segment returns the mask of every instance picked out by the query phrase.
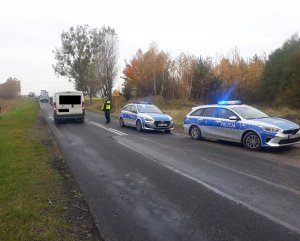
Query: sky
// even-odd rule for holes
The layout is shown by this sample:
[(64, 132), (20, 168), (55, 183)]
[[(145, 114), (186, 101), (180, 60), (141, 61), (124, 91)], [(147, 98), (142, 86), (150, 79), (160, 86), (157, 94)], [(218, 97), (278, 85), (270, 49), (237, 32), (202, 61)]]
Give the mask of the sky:
[(74, 90), (73, 83), (64, 78), (55, 75), (52, 66), (55, 63), (53, 49), (61, 47), (60, 34), (73, 26), (88, 24), (92, 28), (100, 28), (104, 25), (115, 29), (119, 39), (119, 73), (114, 87), (120, 89), (122, 84), (121, 76), (126, 61), (132, 59), (138, 49), (146, 52), (151, 43), (155, 42), (159, 49), (170, 53), (174, 59), (182, 52), (196, 56), (213, 57), (227, 55), (235, 45), (240, 51), (240, 55), (245, 58), (264, 54), (268, 55), (278, 48), (294, 33), (300, 33), (300, 0), (229, 0), (225, 1), (217, 0), (81, 0), (0, 0), (0, 84), (6, 81), (9, 76), (21, 80), (22, 95), (31, 92), (39, 94), (42, 89), (48, 90), (51, 96), (55, 91)]

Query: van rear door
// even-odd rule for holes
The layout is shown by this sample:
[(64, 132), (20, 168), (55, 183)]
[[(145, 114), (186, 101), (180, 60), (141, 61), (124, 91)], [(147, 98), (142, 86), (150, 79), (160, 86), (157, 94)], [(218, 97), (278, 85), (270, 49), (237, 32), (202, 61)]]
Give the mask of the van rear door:
[(69, 93), (71, 94), (65, 93), (64, 94), (60, 94), (58, 97), (58, 114), (81, 114), (83, 113), (82, 104), (82, 96), (79, 92), (79, 94)]

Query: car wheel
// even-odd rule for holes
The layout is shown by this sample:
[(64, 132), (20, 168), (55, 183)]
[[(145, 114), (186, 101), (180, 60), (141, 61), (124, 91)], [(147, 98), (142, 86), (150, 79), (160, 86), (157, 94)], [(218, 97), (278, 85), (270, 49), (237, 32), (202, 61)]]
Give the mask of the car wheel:
[(166, 130), (163, 132), (168, 133), (172, 132), (170, 131), (172, 130)]
[(124, 121), (123, 118), (120, 118), (119, 121), (119, 123), (121, 127), (125, 127)]
[(201, 138), (201, 133), (200, 129), (196, 126), (192, 126), (190, 130), (190, 135), (193, 139), (197, 140)]
[(54, 119), (54, 123), (57, 124), (58, 124), (58, 120), (56, 119)]
[(141, 132), (142, 130), (142, 125), (140, 120), (138, 120), (136, 124), (136, 128), (138, 132)]
[(250, 132), (246, 134), (243, 139), (243, 144), (246, 149), (254, 151), (257, 151), (261, 149), (261, 141), (259, 135), (254, 132)]

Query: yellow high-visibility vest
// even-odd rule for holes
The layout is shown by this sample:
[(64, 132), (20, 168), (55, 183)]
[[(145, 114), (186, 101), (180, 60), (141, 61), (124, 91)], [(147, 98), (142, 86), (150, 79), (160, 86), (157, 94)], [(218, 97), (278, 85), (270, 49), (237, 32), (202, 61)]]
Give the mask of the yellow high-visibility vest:
[(106, 110), (110, 110), (110, 106), (111, 108), (110, 103), (109, 99), (106, 103)]

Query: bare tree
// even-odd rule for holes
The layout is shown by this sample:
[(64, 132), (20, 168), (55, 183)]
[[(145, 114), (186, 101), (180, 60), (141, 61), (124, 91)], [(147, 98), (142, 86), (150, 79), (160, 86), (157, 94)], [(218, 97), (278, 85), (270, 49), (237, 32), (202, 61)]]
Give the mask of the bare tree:
[(118, 40), (117, 35), (115, 31), (109, 27), (103, 27), (100, 31), (95, 30), (92, 35), (95, 43), (99, 45), (93, 47), (97, 50), (94, 53), (92, 63), (93, 61), (93, 69), (94, 77), (99, 83), (99, 90), (100, 94), (107, 96), (111, 99), (112, 95), (112, 90), (113, 84), (118, 72), (118, 64), (117, 66), (118, 58)]
[(70, 81), (74, 81), (75, 89), (83, 91), (92, 101), (92, 97), (99, 93), (111, 97), (113, 83), (118, 71), (117, 67), (118, 55), (118, 41), (116, 31), (109, 27), (103, 27), (100, 29), (89, 29), (88, 25), (78, 26), (75, 28), (71, 27), (68, 32), (63, 32), (61, 36), (62, 42), (62, 47), (55, 49), (54, 53), (55, 55), (56, 63), (53, 67), (56, 74), (67, 77)]
[(89, 28), (87, 24), (83, 26), (71, 27), (68, 31), (61, 34), (62, 48), (57, 48), (53, 51), (55, 55), (56, 64), (53, 67), (56, 74), (67, 77), (70, 82), (74, 80), (75, 89), (83, 91), (86, 95), (88, 90), (87, 83), (88, 73), (91, 57), (92, 56), (89, 35)]

